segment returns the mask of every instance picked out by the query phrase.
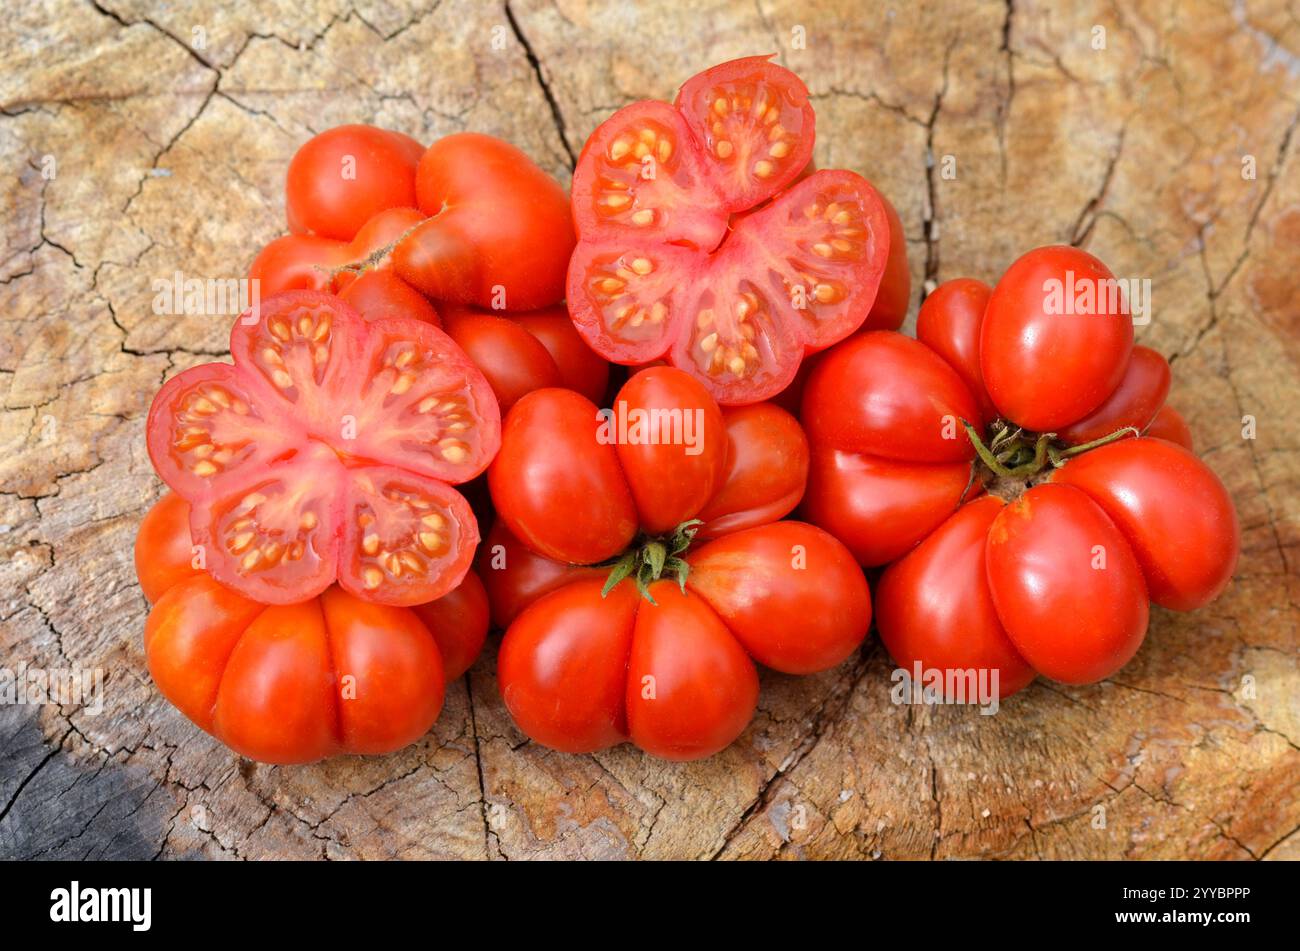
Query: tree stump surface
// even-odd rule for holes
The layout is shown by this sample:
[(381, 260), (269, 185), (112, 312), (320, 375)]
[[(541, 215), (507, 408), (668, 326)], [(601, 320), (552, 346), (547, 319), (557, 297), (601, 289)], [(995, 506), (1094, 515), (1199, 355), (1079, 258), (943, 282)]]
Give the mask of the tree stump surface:
[[(8, 6), (0, 21), (0, 136), (5, 242), (0, 273), (0, 667), (103, 669), (105, 706), (0, 706), (0, 856), (12, 858), (958, 858), (1300, 858), (1300, 578), (1300, 158), (1300, 23), (1282, 2), (866, 5), (855, 0), (737, 3), (468, 2), (269, 2), (256, 14), (249, 3), (49, 0)], [(891, 662), (875, 638), (839, 669), (803, 679), (765, 673), (758, 715), (738, 743), (696, 764), (665, 764), (626, 746), (590, 756), (558, 755), (524, 739), (508, 718), (495, 687), (493, 640), (424, 740), (394, 755), (288, 768), (246, 762), (193, 726), (157, 693), (145, 669), (141, 635), (147, 610), (131, 565), (137, 522), (163, 490), (145, 455), (144, 418), (157, 386), (179, 370), (226, 356), (228, 318), (154, 315), (152, 282), (174, 276), (243, 277), (255, 251), (284, 230), (282, 180), (292, 152), (314, 132), (344, 122), (374, 122), (429, 141), (466, 128), (507, 137), (566, 182), (587, 134), (615, 108), (642, 97), (668, 98), (700, 68), (737, 56), (774, 51), (809, 84), (818, 114), (817, 164), (862, 172), (895, 201), (906, 227), (914, 286), (911, 327), (924, 281), (970, 275), (992, 282), (1019, 253), (1045, 243), (1075, 243), (1104, 259), (1119, 277), (1151, 278), (1152, 318), (1137, 334), (1174, 364), (1172, 402), (1189, 420), (1199, 451), (1226, 483), (1240, 510), (1243, 552), (1234, 582), (1214, 605), (1190, 615), (1153, 609), (1149, 637), (1134, 662), (1106, 682), (1076, 689), (1039, 680), (989, 717), (970, 707), (898, 707), (889, 700)]]

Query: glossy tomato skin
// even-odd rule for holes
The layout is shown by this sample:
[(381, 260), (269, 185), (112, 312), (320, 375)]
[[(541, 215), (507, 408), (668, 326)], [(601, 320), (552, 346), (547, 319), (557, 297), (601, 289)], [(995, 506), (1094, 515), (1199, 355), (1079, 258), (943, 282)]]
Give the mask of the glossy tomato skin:
[(1101, 405), (1086, 417), (1061, 429), (1058, 434), (1066, 445), (1078, 445), (1106, 437), (1125, 427), (1133, 427), (1141, 432), (1150, 424), (1165, 401), (1171, 384), (1171, 373), (1168, 363), (1162, 355), (1146, 346), (1134, 346), (1127, 369), (1120, 383)]
[(445, 681), (462, 674), (482, 647), (488, 624), (486, 598), (477, 577), (471, 577), (443, 600), (411, 610), (363, 602), (334, 586), (319, 597), (291, 605), (269, 606), (242, 597), (191, 565), (187, 505), (177, 496), (169, 493), (151, 509), (137, 538), (135, 554), (143, 589), (156, 604), (146, 623), (144, 640), (148, 667), (161, 692), (196, 724), (244, 756), (270, 763), (302, 763), (341, 753), (383, 753), (408, 745), (426, 732), (441, 710)]
[(641, 529), (650, 534), (661, 534), (696, 516), (722, 485), (725, 476), (728, 442), (721, 410), (702, 384), (688, 375), (669, 367), (651, 367), (632, 376), (617, 394), (614, 409), (619, 412), (627, 411), (630, 425), (634, 422), (631, 412), (662, 412), (682, 421), (680, 427), (674, 426), (658, 433), (656, 439), (634, 440), (621, 438), (616, 445), (619, 463), (634, 497)]
[(181, 581), (203, 573), (202, 568), (195, 565), (196, 555), (189, 532), (189, 505), (175, 492), (166, 492), (149, 510), (141, 521), (134, 550), (136, 573), (144, 596), (152, 605), (170, 588)]
[(551, 748), (570, 753), (590, 752), (616, 745), (626, 738), (627, 667), (638, 596), (632, 585), (619, 585), (602, 598), (600, 578), (575, 581), (540, 598), (512, 623), (501, 644), (497, 662), (498, 680), (503, 700), (517, 726), (530, 737)]
[(1139, 649), (1147, 629), (1149, 601), (1141, 569), (1124, 534), (1087, 494), (1070, 486), (1048, 483), (1033, 487), (1001, 510), (987, 533), (986, 570), (993, 604), (1017, 652), (1042, 674), (1065, 684), (1087, 684), (1106, 678), (1124, 666)]
[(490, 383), (503, 415), (525, 394), (538, 389), (562, 386), (561, 374), (546, 347), (522, 326), (502, 316), (456, 308), (448, 308), (444, 325), (448, 334), (483, 372)]
[(861, 326), (862, 330), (898, 330), (905, 319), (910, 303), (911, 279), (908, 261), (906, 240), (900, 216), (892, 203), (881, 193), (881, 202), (889, 223), (889, 252), (879, 290), (870, 311)]
[(249, 277), (257, 282), (259, 294), (264, 297), (290, 290), (310, 290), (342, 294), (358, 277), (359, 269), (366, 264), (366, 273), (379, 272), (391, 273), (391, 258), (383, 252), (425, 218), (419, 210), (408, 207), (394, 207), (380, 211), (364, 223), (354, 236), (347, 240), (338, 240), (311, 234), (291, 234), (276, 238), (260, 251), (250, 266)]
[(442, 323), (437, 309), (424, 296), (387, 269), (378, 269), (367, 271), (348, 284), (338, 295), (369, 321), (394, 317), (416, 319), (441, 327)]
[(780, 521), (728, 534), (696, 549), (687, 557), (692, 569), (687, 582), (688, 590), (706, 601), (752, 658), (763, 665), (787, 674), (806, 674), (828, 669), (845, 660), (861, 643), (871, 619), (871, 598), (866, 578), (848, 550), (827, 533), (811, 525), (793, 521)]
[(433, 299), (523, 311), (552, 305), (563, 298), (566, 268), (575, 240), (565, 191), (516, 147), (498, 139), (475, 133), (457, 133), (438, 140), (420, 158), (416, 176), (417, 207), (428, 217), (395, 248), (392, 261), (399, 276)]
[(500, 450), (489, 470), (489, 484), (496, 511), (512, 533), (537, 553), (565, 563), (588, 564), (609, 558), (623, 550), (637, 533), (638, 521), (634, 498), (621, 469), (615, 446), (597, 441), (598, 419), (596, 404), (569, 390), (552, 388), (533, 391), (519, 400), (506, 417)]
[(544, 595), (580, 578), (599, 578), (603, 583), (608, 570), (570, 564), (535, 553), (512, 534), (499, 517), (494, 523), (483, 545), (478, 564), (478, 571), (484, 582), (490, 602), (492, 624), (498, 628), (505, 630), (527, 606)]
[(881, 576), (876, 593), (877, 627), (884, 645), (897, 664), (911, 674), (918, 661), (924, 670), (988, 670), (997, 672), (999, 699), (1012, 695), (1032, 681), (1036, 673), (1014, 647), (1000, 621), (988, 587), (985, 550), (988, 532), (1003, 507), (1002, 500), (987, 495), (965, 505), (904, 557), (890, 565)]
[(705, 601), (682, 592), (676, 582), (665, 580), (650, 585), (650, 600), (638, 605), (626, 667), (626, 718), (629, 739), (644, 751), (668, 760), (693, 760), (713, 755), (735, 741), (753, 716), (760, 686), (754, 664), (728, 628)]
[(843, 452), (833, 449), (813, 448), (808, 483), (801, 509), (802, 517), (828, 531), (846, 545), (864, 567), (886, 564), (904, 555), (957, 509), (970, 481), (970, 463), (906, 463), (878, 456)]
[(821, 671), (840, 662), (860, 645), (870, 620), (870, 594), (865, 579), (849, 553), (825, 532), (797, 522), (775, 522), (710, 541), (688, 557), (691, 566), (684, 593), (675, 579), (651, 582), (643, 598), (629, 579), (617, 583), (603, 599), (604, 574), (563, 579), (517, 614), (505, 633), (498, 661), (498, 685), (518, 728), (545, 745), (568, 752), (586, 752), (628, 740), (657, 757), (694, 760), (715, 753), (736, 739), (752, 717), (758, 689), (755, 661), (769, 662), (777, 669), (798, 673)]
[(809, 470), (809, 452), (807, 440), (798, 422), (791, 414), (772, 403), (759, 403), (741, 407), (724, 408), (723, 418), (727, 433), (727, 450), (724, 474), (721, 485), (696, 516), (705, 523), (697, 531), (697, 539), (704, 540), (777, 520), (790, 513), (803, 497)]
[(990, 398), (1004, 418), (1034, 432), (1053, 432), (1093, 412), (1117, 388), (1128, 366), (1133, 343), (1132, 321), (1125, 306), (1111, 307), (1104, 290), (1095, 294), (1091, 305), (1069, 289), (1091, 287), (1095, 291), (1113, 285), (1114, 276), (1098, 259), (1076, 248), (1055, 246), (1033, 249), (1014, 262), (993, 289), (982, 321), (980, 349), (982, 376)]
[(917, 339), (943, 358), (959, 375), (969, 391), (978, 401), (984, 421), (991, 421), (999, 415), (984, 387), (980, 358), (980, 340), (983, 317), (992, 290), (987, 284), (970, 278), (958, 278), (941, 283), (922, 303), (918, 316), (916, 331)]
[(433, 601), (412, 606), (410, 610), (417, 616), (434, 637), (439, 649), (446, 682), (458, 680), (477, 659), (485, 642), (490, 620), (490, 607), (485, 586), (477, 573), (471, 570), (465, 576), (460, 585), (444, 596)]
[(555, 363), (560, 375), (560, 385), (578, 392), (597, 404), (603, 403), (609, 386), (610, 368), (608, 362), (589, 348), (574, 327), (564, 306), (558, 306), (508, 314), (508, 316), (535, 337), (546, 349)]
[(1166, 405), (1161, 408), (1147, 428), (1144, 434), (1150, 437), (1163, 439), (1181, 446), (1189, 451), (1194, 451), (1193, 435), (1189, 426), (1181, 414), (1171, 406)]
[(1104, 510), (1131, 545), (1145, 578), (1152, 602), (1179, 611), (1196, 610), (1218, 597), (1231, 579), (1239, 552), (1240, 531), (1235, 508), (1223, 484), (1203, 462), (1180, 446), (1161, 439), (1143, 438), (1108, 444), (1076, 457), (1053, 474), (1053, 482), (1078, 488)]
[(979, 408), (954, 369), (923, 344), (895, 333), (879, 331), (857, 335), (823, 357), (804, 388), (802, 421), (812, 444), (910, 462), (948, 463), (969, 461), (975, 454), (959, 423), (964, 419), (979, 426)]
[(288, 168), (286, 184), (286, 210), (290, 231), (299, 234), (306, 233), (348, 242), (374, 214), (393, 207), (414, 207), (416, 169), (424, 148), (405, 134), (366, 125), (343, 125), (317, 134), (296, 152)]

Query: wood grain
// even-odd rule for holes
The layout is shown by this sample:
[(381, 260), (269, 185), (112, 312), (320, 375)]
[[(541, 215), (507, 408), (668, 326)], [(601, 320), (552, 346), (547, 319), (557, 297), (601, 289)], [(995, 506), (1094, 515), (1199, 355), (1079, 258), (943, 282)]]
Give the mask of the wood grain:
[[(49, 0), (8, 6), (0, 19), (0, 137), (5, 242), (0, 269), (0, 665), (103, 670), (104, 711), (78, 706), (0, 706), (0, 857), (931, 858), (971, 857), (1300, 858), (1300, 549), (1300, 174), (1300, 22), (1282, 2), (865, 4), (853, 0), (739, 3), (449, 2), (264, 3)], [(546, 752), (514, 730), (496, 693), (492, 649), (452, 691), (441, 719), (424, 741), (394, 756), (279, 769), (240, 760), (190, 724), (157, 694), (144, 670), (141, 634), (146, 609), (130, 561), (136, 523), (161, 490), (144, 453), (143, 418), (157, 384), (185, 367), (225, 355), (227, 319), (154, 314), (152, 281), (173, 276), (241, 277), (256, 250), (283, 229), (282, 178), (293, 149), (315, 131), (350, 120), (395, 127), (427, 141), (466, 128), (508, 137), (565, 180), (586, 136), (610, 110), (642, 96), (669, 98), (688, 75), (725, 57), (771, 51), (806, 79), (818, 108), (818, 164), (859, 170), (892, 196), (906, 224), (917, 300), (924, 281), (969, 275), (992, 281), (1018, 253), (1035, 245), (1072, 241), (1105, 259), (1119, 276), (1152, 279), (1153, 318), (1137, 335), (1174, 363), (1173, 403), (1189, 418), (1200, 451), (1233, 492), (1243, 523), (1243, 553), (1235, 581), (1218, 603), (1192, 616), (1154, 610), (1146, 646), (1116, 678), (1083, 689), (1038, 682), (988, 718), (969, 708), (908, 708), (889, 703), (889, 660), (875, 641), (839, 669), (811, 678), (765, 675), (759, 716), (737, 744), (708, 762), (671, 766), (625, 747), (582, 758)]]

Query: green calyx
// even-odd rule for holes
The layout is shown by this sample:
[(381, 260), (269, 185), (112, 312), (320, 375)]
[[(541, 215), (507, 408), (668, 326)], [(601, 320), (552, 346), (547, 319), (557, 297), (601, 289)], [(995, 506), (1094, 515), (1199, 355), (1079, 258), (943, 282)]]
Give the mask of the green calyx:
[(602, 597), (606, 596), (616, 585), (628, 578), (633, 580), (639, 593), (652, 604), (657, 604), (649, 592), (649, 584), (669, 575), (675, 577), (684, 594), (690, 567), (682, 556), (690, 546), (702, 522), (697, 518), (680, 523), (672, 532), (658, 536), (642, 535), (620, 555), (594, 567), (607, 567), (611, 569), (602, 590)]
[[(985, 443), (972, 424), (963, 419), (961, 423), (980, 461), (973, 467), (971, 485), (978, 477), (990, 490), (996, 485), (1000, 490), (997, 495), (1015, 497), (1075, 456), (1130, 435), (1139, 437), (1140, 431), (1134, 427), (1123, 427), (1101, 438), (1074, 447), (1057, 445), (1055, 433), (1031, 433), (999, 419), (990, 426), (991, 435)], [(984, 471), (979, 473), (981, 463)]]

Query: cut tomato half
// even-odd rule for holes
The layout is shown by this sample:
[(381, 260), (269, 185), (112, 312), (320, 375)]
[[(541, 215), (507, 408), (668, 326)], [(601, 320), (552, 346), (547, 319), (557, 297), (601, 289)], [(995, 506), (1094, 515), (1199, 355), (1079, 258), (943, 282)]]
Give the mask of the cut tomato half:
[(366, 323), (349, 305), (332, 296), (306, 290), (275, 295), (236, 321), (230, 342), (235, 365), (211, 364), (188, 369), (167, 383), (154, 400), (148, 423), (148, 449), (161, 478), (191, 504), (191, 530), (215, 579), (264, 604), (295, 603), (315, 596), (335, 581), (367, 600), (404, 606), (440, 597), (460, 582), (473, 556), (479, 533), (468, 503), (451, 486), (481, 474), (500, 446), (500, 419), (496, 400), (481, 372), (440, 329), (420, 320), (393, 317)]
[(595, 351), (612, 361), (632, 365), (663, 359), (699, 378), (721, 404), (750, 404), (777, 394), (791, 382), (805, 353), (829, 346), (859, 328), (870, 312), (890, 254), (889, 218), (882, 198), (866, 180), (849, 171), (818, 171), (796, 181), (812, 155), (815, 120), (805, 87), (794, 74), (757, 56), (720, 65), (687, 81), (673, 107), (659, 102), (639, 102), (618, 111), (592, 134), (575, 171), (572, 198), (579, 243), (568, 270), (568, 303), (575, 325)]

